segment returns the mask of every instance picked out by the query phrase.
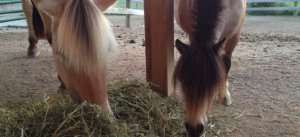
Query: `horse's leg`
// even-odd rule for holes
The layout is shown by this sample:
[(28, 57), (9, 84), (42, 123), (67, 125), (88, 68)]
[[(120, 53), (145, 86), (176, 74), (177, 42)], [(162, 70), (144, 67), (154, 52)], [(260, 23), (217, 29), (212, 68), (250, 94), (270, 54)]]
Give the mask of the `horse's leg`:
[[(51, 17), (47, 15), (47, 14), (42, 11), (38, 9), (37, 9), (43, 21), (45, 29), (47, 40), (52, 47), (52, 30), (51, 25), (52, 27), (52, 21)], [(61, 91), (65, 91), (66, 89), (66, 87), (64, 83), (58, 74), (58, 78), (61, 84), (59, 87), (60, 92)]]
[(44, 25), (46, 37), (50, 45), (52, 45), (52, 21), (51, 17), (39, 9), (37, 9), (42, 19)]
[(240, 32), (238, 32), (238, 33), (234, 35), (234, 36), (227, 40), (226, 45), (224, 51), (225, 49), (225, 55), (223, 55), (223, 60), (225, 65), (226, 73), (226, 78), (227, 82), (226, 87), (225, 95), (223, 104), (227, 106), (231, 105), (232, 103), (231, 96), (229, 90), (228, 74), (231, 67), (231, 61), (232, 53), (234, 49), (239, 41), (240, 37)]
[(27, 52), (27, 57), (32, 58), (34, 58), (38, 56), (39, 55), (39, 51), (37, 47), (37, 44), (38, 40), (35, 34), (33, 23), (33, 6), (30, 0), (22, 0), (22, 7), (26, 18), (28, 29), (29, 39), (28, 37), (29, 45)]
[[(42, 19), (43, 19), (43, 24), (44, 22), (45, 29), (47, 40), (52, 47), (52, 30), (51, 25), (52, 27), (52, 21), (51, 17), (44, 13), (45, 12), (39, 11), (40, 14)], [(58, 78), (61, 84), (59, 87), (60, 92), (61, 91), (65, 91), (67, 89), (65, 84), (62, 79), (61, 79), (59, 75), (58, 74)]]
[[(52, 47), (52, 30), (51, 25), (52, 27), (52, 21), (51, 17), (46, 14), (42, 11), (38, 9), (37, 9), (41, 17), (44, 24), (46, 34), (47, 40)], [(66, 87), (64, 83), (58, 74), (58, 78), (61, 84), (59, 87), (60, 92), (61, 91), (65, 91), (66, 89)]]

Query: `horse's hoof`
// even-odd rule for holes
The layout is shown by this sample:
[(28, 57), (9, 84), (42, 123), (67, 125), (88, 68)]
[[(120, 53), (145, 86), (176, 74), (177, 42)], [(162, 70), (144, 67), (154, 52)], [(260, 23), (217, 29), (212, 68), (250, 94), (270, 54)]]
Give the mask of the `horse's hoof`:
[(41, 51), (35, 49), (33, 50), (28, 50), (27, 54), (27, 58), (35, 58), (39, 56), (40, 52)]
[(223, 103), (223, 105), (228, 106), (230, 106), (232, 103), (231, 99), (227, 99), (225, 96)]

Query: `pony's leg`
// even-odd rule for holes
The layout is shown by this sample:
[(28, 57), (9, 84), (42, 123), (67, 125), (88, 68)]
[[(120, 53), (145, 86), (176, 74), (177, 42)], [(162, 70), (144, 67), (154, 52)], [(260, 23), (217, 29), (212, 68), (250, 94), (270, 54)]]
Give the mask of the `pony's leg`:
[(22, 8), (23, 8), (27, 23), (28, 29), (29, 39), (28, 37), (29, 45), (27, 52), (27, 57), (32, 58), (34, 58), (38, 56), (39, 55), (39, 51), (37, 47), (37, 44), (38, 40), (35, 34), (33, 23), (33, 16), (32, 18), (33, 12), (33, 6), (31, 2), (31, 0), (22, 0)]
[[(37, 9), (41, 17), (44, 24), (46, 34), (47, 40), (52, 47), (52, 30), (51, 25), (52, 27), (52, 21), (51, 17), (42, 11), (38, 9)], [(58, 74), (58, 78), (61, 84), (59, 87), (59, 91), (64, 91), (66, 90), (66, 86), (63, 81)]]
[[(52, 21), (51, 17), (42, 11), (38, 9), (37, 9), (41, 17), (44, 24), (46, 34), (47, 40), (52, 47), (52, 30), (51, 25), (52, 27)], [(58, 74), (58, 78), (61, 84), (59, 87), (59, 91), (64, 91), (66, 90), (66, 86)]]
[(226, 43), (225, 50), (224, 48), (225, 52), (225, 55), (223, 55), (223, 60), (225, 65), (226, 71), (226, 80), (227, 84), (226, 85), (226, 89), (225, 93), (224, 100), (223, 104), (227, 106), (231, 105), (232, 103), (231, 96), (229, 90), (228, 74), (230, 70), (231, 66), (231, 61), (232, 53), (234, 49), (239, 41), (240, 37), (240, 32), (239, 32), (229, 39), (228, 40)]
[(50, 45), (52, 45), (52, 30), (51, 25), (52, 27), (52, 21), (51, 17), (42, 11), (38, 9), (37, 9), (41, 17), (44, 24), (45, 29), (46, 37)]
[(226, 83), (227, 82), (226, 86), (225, 97), (224, 95), (224, 100), (223, 104), (226, 106), (228, 106), (232, 104), (231, 96), (229, 90), (229, 84), (227, 79)]

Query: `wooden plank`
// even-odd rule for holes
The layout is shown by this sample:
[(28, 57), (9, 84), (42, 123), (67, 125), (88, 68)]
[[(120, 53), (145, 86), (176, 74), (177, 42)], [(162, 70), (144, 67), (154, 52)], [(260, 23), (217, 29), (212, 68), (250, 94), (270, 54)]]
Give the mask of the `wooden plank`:
[[(130, 16), (132, 15), (128, 14), (126, 16), (126, 27), (129, 28), (130, 28)], [(126, 8), (129, 9), (131, 8), (131, 0), (126, 0)]]
[(247, 0), (247, 3), (262, 3), (275, 2), (293, 2), (300, 1), (300, 0)]
[(264, 7), (262, 8), (247, 8), (246, 11), (263, 11), (278, 10), (300, 10), (300, 7)]
[[(293, 13), (294, 17), (297, 17), (297, 10), (294, 10), (294, 15)], [(294, 2), (294, 7), (297, 7), (298, 6), (298, 2)]]
[(172, 84), (172, 77), (174, 70), (174, 0), (144, 0), (145, 16), (146, 53), (146, 65), (147, 81), (157, 86), (151, 86), (152, 90), (153, 90), (165, 96), (169, 96), (174, 90)]

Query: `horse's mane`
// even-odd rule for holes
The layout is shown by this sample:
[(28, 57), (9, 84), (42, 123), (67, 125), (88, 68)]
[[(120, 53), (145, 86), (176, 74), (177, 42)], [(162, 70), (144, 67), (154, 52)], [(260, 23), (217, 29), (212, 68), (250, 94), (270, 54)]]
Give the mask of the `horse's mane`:
[(107, 60), (109, 51), (116, 50), (117, 48), (117, 43), (115, 39), (114, 35), (109, 22), (102, 13), (92, 1), (88, 0), (70, 0), (66, 6), (62, 15), (57, 34), (58, 35), (57, 39), (58, 51), (59, 54), (63, 55), (64, 59), (64, 63), (66, 68), (71, 69), (75, 72), (83, 72), (88, 73), (96, 71), (100, 67), (106, 67)]
[(214, 47), (218, 39), (216, 35), (216, 28), (218, 27), (220, 20), (219, 18), (222, 12), (223, 8), (223, 0), (195, 0), (194, 4), (195, 4), (193, 17), (195, 22), (193, 35), (189, 37), (191, 37), (191, 44), (184, 54), (180, 58), (175, 69), (174, 74), (174, 84), (175, 86), (178, 79), (181, 82), (184, 93), (186, 100), (187, 106), (193, 106), (195, 111), (200, 111), (197, 108), (198, 104), (206, 104), (208, 105), (212, 103), (206, 101), (210, 100), (208, 98), (213, 96), (216, 90), (220, 89), (224, 83), (224, 73), (223, 64), (220, 57), (214, 52), (213, 46)]

